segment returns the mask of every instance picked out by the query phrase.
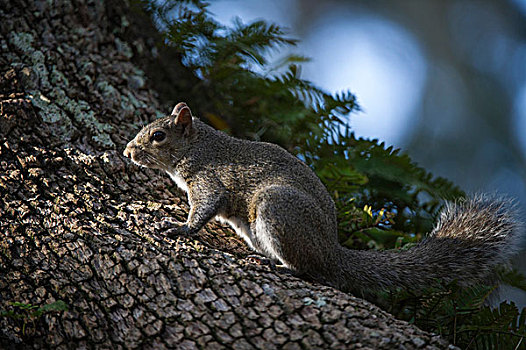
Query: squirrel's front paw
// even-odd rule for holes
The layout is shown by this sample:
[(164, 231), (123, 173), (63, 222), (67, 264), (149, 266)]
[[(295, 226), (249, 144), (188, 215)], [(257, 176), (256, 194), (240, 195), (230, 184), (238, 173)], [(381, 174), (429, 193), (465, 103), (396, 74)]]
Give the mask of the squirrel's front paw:
[(190, 236), (195, 232), (189, 228), (187, 224), (184, 224), (176, 221), (174, 218), (168, 217), (169, 218), (164, 218), (160, 221), (155, 224), (155, 228), (164, 235), (172, 238), (178, 236)]
[(156, 231), (158, 231), (162, 232), (182, 225), (184, 224), (171, 217), (163, 217), (162, 219), (154, 224)]
[(179, 236), (191, 236), (195, 234), (196, 232), (190, 228), (185, 224), (180, 225), (172, 227), (164, 231), (163, 234), (171, 238)]

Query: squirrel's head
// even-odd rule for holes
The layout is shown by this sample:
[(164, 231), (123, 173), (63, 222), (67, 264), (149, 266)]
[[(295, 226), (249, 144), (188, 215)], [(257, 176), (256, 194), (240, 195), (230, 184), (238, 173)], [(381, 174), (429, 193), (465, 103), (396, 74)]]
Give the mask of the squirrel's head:
[(135, 164), (146, 167), (159, 169), (167, 171), (172, 170), (175, 164), (179, 161), (186, 151), (195, 132), (193, 124), (191, 111), (185, 103), (181, 102), (175, 106), (170, 116), (163, 117), (147, 125), (137, 134), (133, 140), (128, 143), (123, 153), (124, 156), (131, 159)]

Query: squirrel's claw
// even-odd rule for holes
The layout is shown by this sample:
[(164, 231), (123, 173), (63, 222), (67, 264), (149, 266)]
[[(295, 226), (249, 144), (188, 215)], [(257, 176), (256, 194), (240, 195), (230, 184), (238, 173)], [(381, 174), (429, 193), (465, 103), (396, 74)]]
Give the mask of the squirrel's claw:
[(171, 238), (179, 236), (190, 236), (196, 233), (185, 224), (175, 221), (175, 219), (169, 217), (167, 218), (163, 218), (162, 220), (155, 224), (155, 228), (159, 231), (164, 235)]
[(154, 224), (155, 229), (158, 231), (165, 231), (172, 228), (183, 225), (182, 224), (182, 223), (177, 221), (175, 218), (171, 217), (163, 217), (162, 219)]
[(163, 234), (171, 238), (179, 236), (189, 236), (193, 234), (187, 225), (183, 224), (183, 225), (172, 227), (164, 231)]
[(252, 263), (259, 265), (265, 265), (269, 266), (272, 270), (276, 270), (276, 264), (274, 260), (265, 257), (260, 255), (252, 254), (246, 257), (247, 260)]

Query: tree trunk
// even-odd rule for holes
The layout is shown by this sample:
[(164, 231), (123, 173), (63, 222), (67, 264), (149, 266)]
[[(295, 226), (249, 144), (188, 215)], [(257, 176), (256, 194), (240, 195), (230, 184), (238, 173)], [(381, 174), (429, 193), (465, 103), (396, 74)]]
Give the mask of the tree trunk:
[(155, 30), (147, 14), (120, 1), (0, 1), (0, 104), (0, 238), (0, 348), (223, 348), (252, 349), (332, 347), (409, 348), (447, 348), (446, 342), (393, 317), (369, 303), (328, 287), (312, 284), (295, 277), (246, 261), (247, 249), (227, 228), (211, 223), (200, 233), (199, 240), (163, 238), (155, 224), (165, 217), (173, 217), (180, 221), (186, 218), (187, 204), (165, 174), (138, 168), (123, 161), (121, 151), (142, 125), (168, 109), (161, 109), (154, 87), (166, 94), (184, 95), (185, 84), (192, 84), (192, 77), (171, 53), (155, 52)]

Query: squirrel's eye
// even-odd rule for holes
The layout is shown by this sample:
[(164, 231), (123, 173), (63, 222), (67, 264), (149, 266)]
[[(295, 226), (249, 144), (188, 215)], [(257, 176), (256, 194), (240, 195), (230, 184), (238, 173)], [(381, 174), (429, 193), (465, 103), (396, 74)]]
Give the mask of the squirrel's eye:
[(160, 131), (156, 131), (151, 135), (150, 142), (157, 141), (155, 142), (160, 142), (164, 140), (166, 138), (166, 134), (164, 132)]

